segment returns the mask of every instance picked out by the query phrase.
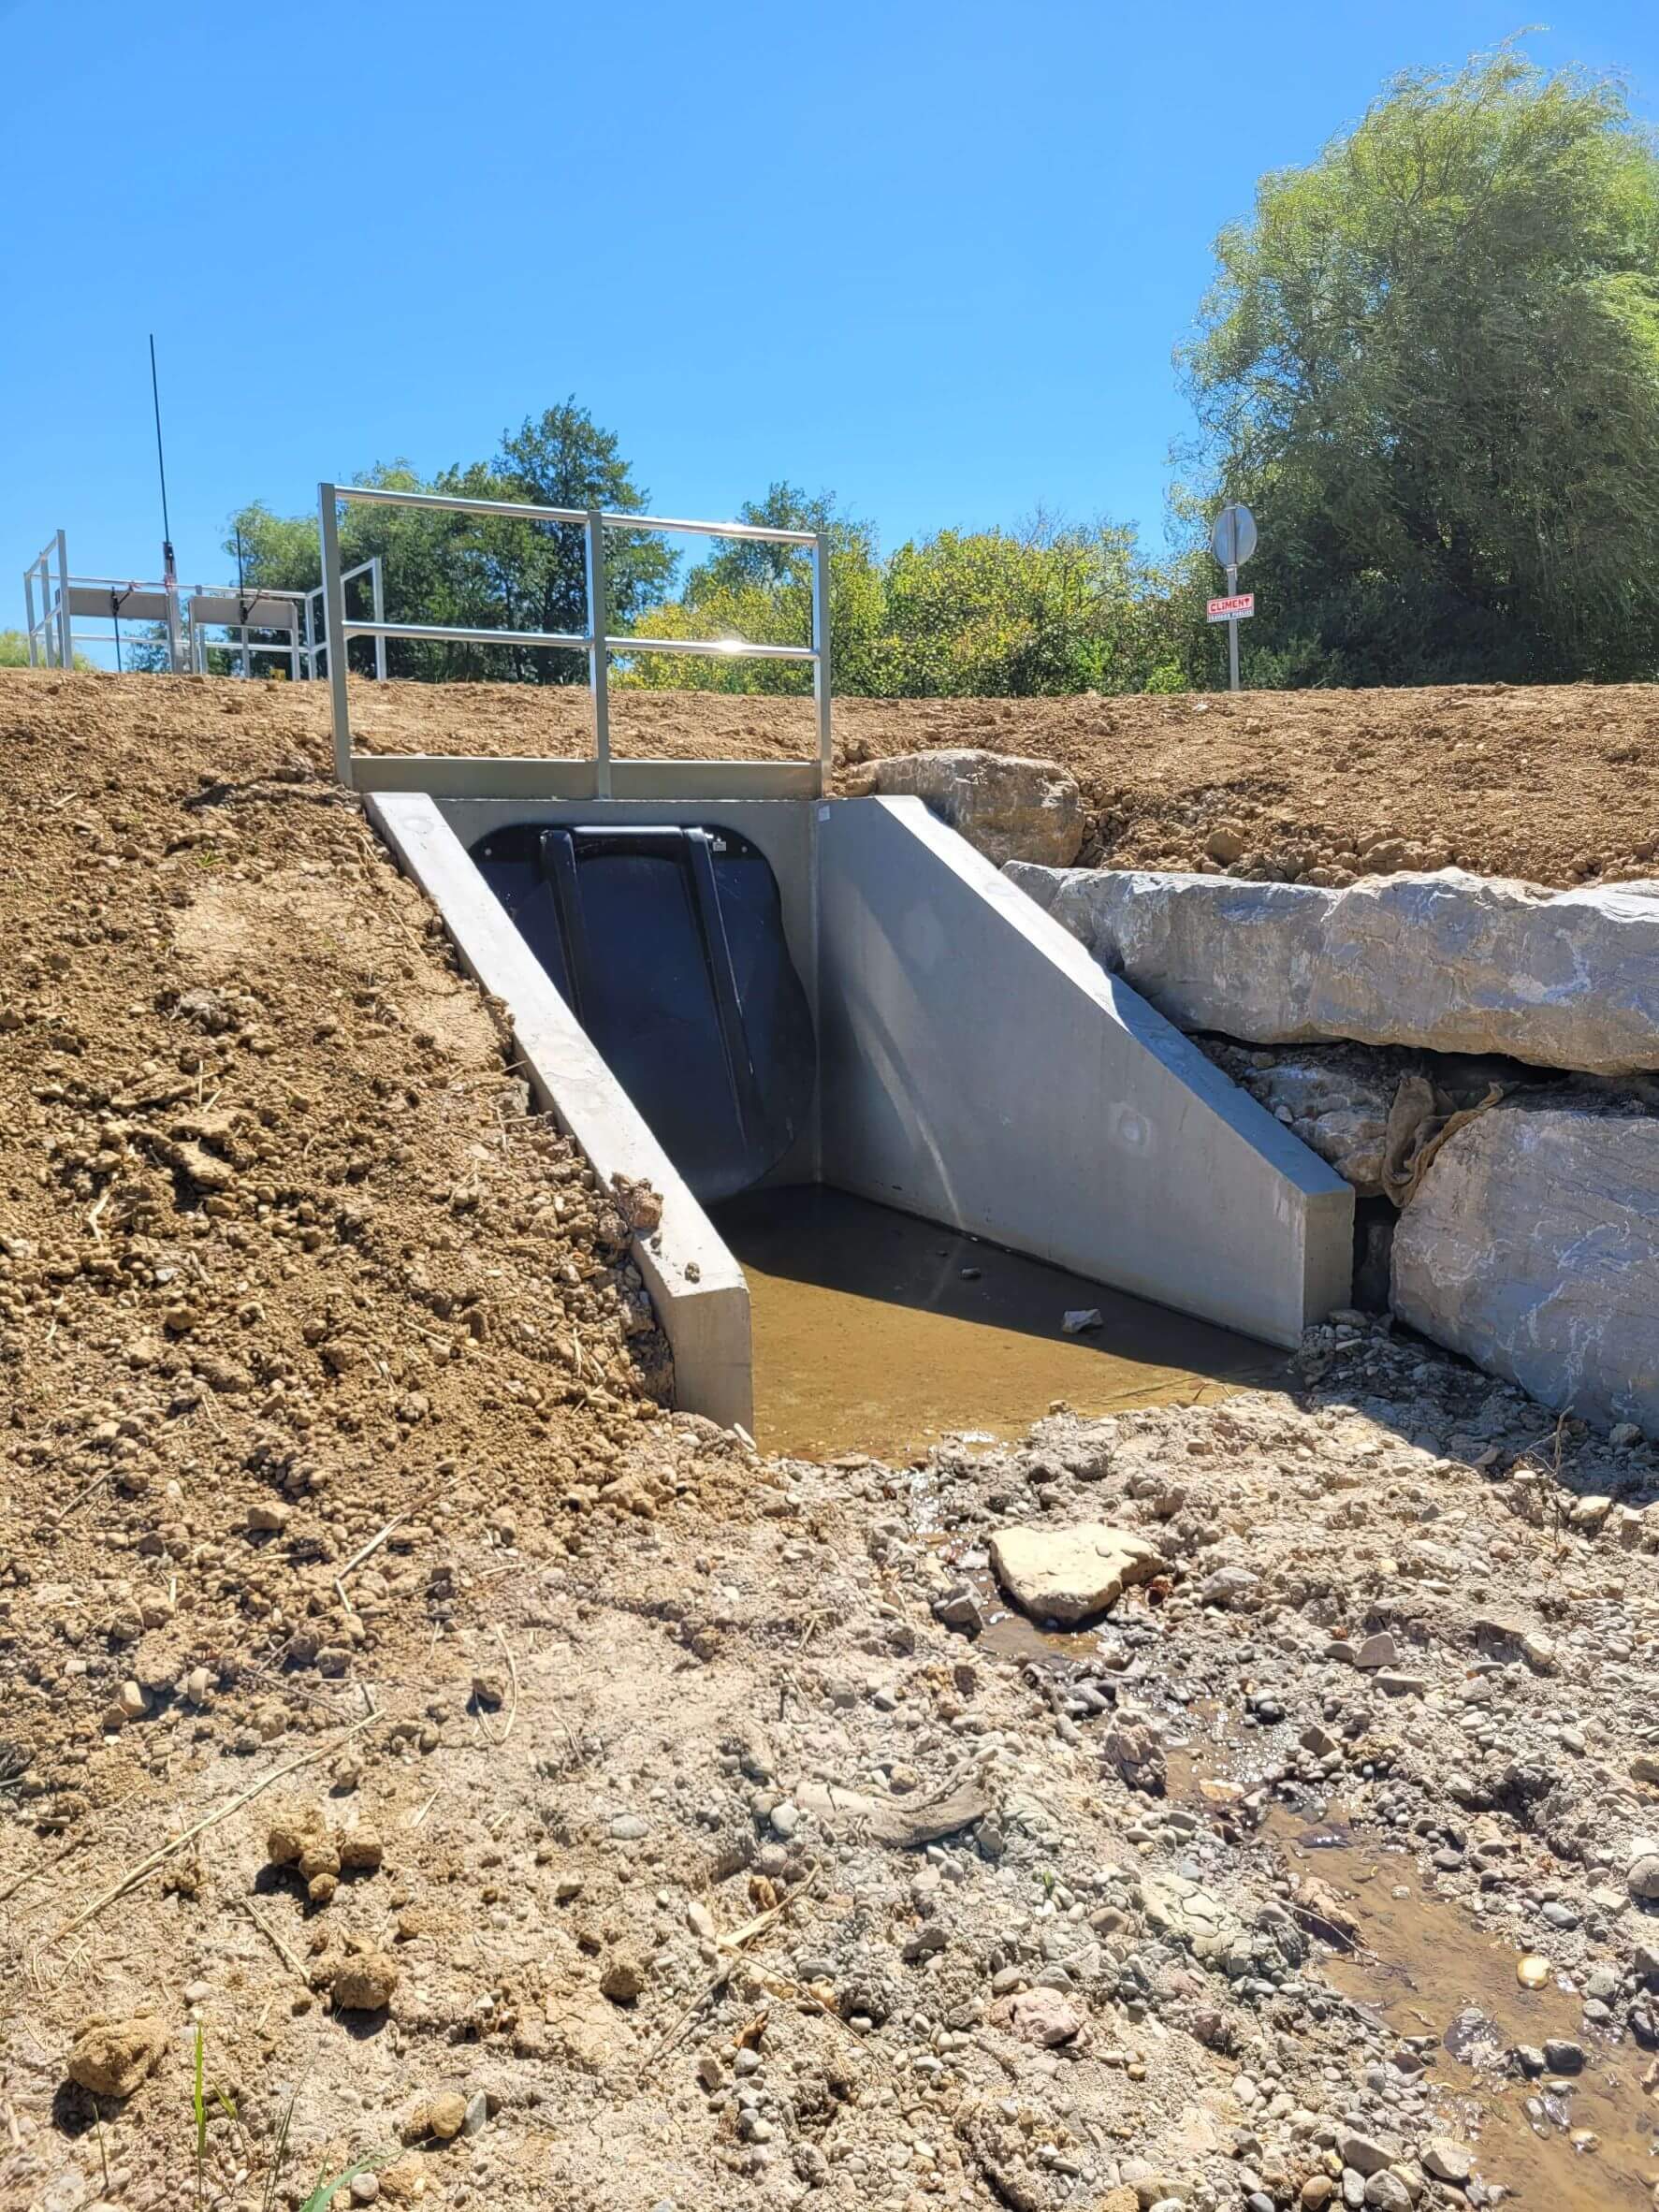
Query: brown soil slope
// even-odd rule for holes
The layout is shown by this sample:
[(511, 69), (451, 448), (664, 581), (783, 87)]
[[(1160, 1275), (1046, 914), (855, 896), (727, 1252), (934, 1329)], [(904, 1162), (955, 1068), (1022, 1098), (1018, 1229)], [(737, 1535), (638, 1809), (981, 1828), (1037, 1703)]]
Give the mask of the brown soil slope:
[[(838, 701), (837, 754), (845, 764), (911, 749), (967, 744), (1055, 758), (1078, 777), (1099, 822), (1087, 856), (1112, 866), (1201, 866), (1217, 829), (1235, 833), (1221, 848), (1237, 872), (1289, 877), (1363, 857), (1368, 872), (1446, 862), (1552, 884), (1651, 871), (1659, 845), (1659, 689), (1634, 686), (1533, 688), (1467, 686), (1407, 691), (999, 701)], [(124, 774), (173, 759), (207, 773), (220, 766), (239, 717), (257, 716), (266, 765), (275, 752), (325, 764), (329, 735), (327, 688), (93, 676), (64, 679), (0, 672), (0, 725), (16, 726), (32, 702), (100, 745), (114, 744)], [(356, 739), (362, 749), (574, 754), (589, 749), (587, 696), (579, 689), (354, 684)], [(614, 691), (613, 737), (618, 754), (764, 758), (808, 756), (815, 741), (807, 701)]]

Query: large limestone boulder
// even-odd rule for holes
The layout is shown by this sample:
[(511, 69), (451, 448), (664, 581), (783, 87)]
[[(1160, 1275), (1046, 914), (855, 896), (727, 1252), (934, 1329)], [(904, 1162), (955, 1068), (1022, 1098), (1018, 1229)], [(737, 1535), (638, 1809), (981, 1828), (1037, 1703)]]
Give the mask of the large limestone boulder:
[(1400, 1220), (1392, 1246), (1392, 1306), (1406, 1322), (1548, 1404), (1604, 1426), (1628, 1420), (1659, 1438), (1659, 1116), (1638, 1112), (1599, 1111), (1548, 1097), (1499, 1105), (1456, 1131), (1441, 1147)]
[(1086, 1523), (1065, 1528), (1016, 1527), (1001, 1530), (992, 1541), (989, 1560), (1001, 1587), (1029, 1616), (1070, 1625), (1088, 1620), (1113, 1605), (1126, 1587), (1151, 1579), (1165, 1564), (1157, 1546), (1140, 1535), (1102, 1523)]
[(1344, 890), (1152, 871), (1057, 870), (1016, 863), (1005, 872), (1178, 1026), (1266, 1044), (1344, 1039), (1458, 1054), (1497, 1053), (1538, 1065), (1609, 1075), (1659, 1070), (1659, 880), (1555, 893), (1455, 870), (1366, 879)]
[(858, 774), (856, 788), (867, 793), (917, 796), (997, 866), (1018, 860), (1064, 868), (1077, 858), (1086, 829), (1082, 793), (1075, 780), (1053, 762), (968, 748), (897, 756), (873, 762)]

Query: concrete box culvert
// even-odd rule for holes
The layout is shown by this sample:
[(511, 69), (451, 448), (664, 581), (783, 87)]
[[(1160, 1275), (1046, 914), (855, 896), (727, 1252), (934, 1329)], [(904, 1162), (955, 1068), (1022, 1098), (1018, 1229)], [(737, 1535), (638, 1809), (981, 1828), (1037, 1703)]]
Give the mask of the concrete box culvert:
[(812, 1007), (819, 1073), (809, 1120), (769, 1181), (824, 1182), (1284, 1347), (1349, 1297), (1354, 1199), (1350, 1187), (957, 835), (912, 798), (580, 803), (385, 791), (366, 797), (371, 819), (441, 913), (468, 971), (506, 1008), (518, 1055), (536, 1092), (607, 1186), (614, 1175), (648, 1180), (664, 1198), (660, 1229), (633, 1251), (675, 1357), (677, 1404), (724, 1424), (754, 1427), (749, 1290), (737, 1262), (474, 866), (467, 849), (494, 829), (528, 822), (727, 824), (764, 851), (779, 884), (783, 932)]

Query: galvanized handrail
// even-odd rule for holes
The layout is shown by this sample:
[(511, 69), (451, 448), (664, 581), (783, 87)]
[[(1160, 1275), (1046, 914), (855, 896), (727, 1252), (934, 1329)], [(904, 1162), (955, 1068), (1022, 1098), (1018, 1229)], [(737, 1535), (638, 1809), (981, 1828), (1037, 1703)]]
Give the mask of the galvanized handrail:
[[(69, 605), (65, 533), (61, 528), (23, 571), (28, 665), (58, 665), (69, 670), (73, 665), (72, 621)], [(35, 586), (38, 583), (42, 601), (38, 616), (35, 611)], [(52, 566), (54, 555), (56, 562), (56, 593), (54, 602)]]
[[(591, 508), (579, 510), (324, 482), (319, 487), (319, 528), (326, 621), (324, 642), (353, 637), (521, 647), (588, 653), (594, 727), (596, 793), (608, 799), (612, 789), (608, 697), (610, 655), (648, 651), (804, 662), (812, 664), (819, 735), (819, 790), (828, 783), (832, 756), (828, 587), (829, 553), (827, 533), (738, 523), (670, 518)], [(496, 630), (470, 626), (349, 620), (345, 613), (337, 506), (342, 501), (581, 527), (585, 531), (588, 626), (584, 633)], [(706, 535), (810, 547), (812, 555), (812, 643), (805, 648), (753, 644), (742, 639), (692, 640), (609, 633), (604, 533), (608, 529)], [(353, 783), (346, 652), (328, 652), (336, 770), (342, 783)]]
[[(325, 589), (321, 583), (304, 593), (307, 638), (306, 654), (308, 676), (314, 680), (318, 677), (318, 657), (327, 651), (324, 620)], [(385, 610), (383, 564), (380, 555), (374, 555), (343, 573), (341, 581), (342, 589), (356, 579), (368, 575), (374, 618), (377, 623), (384, 619)], [(388, 678), (385, 636), (377, 633), (375, 645), (375, 679), (384, 682)]]

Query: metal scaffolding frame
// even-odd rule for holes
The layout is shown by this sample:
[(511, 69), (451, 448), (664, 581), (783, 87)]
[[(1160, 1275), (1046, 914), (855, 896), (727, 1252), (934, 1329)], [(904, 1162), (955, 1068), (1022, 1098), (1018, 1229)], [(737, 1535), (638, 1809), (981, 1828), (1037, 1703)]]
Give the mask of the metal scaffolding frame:
[[(298, 589), (193, 585), (73, 575), (68, 568), (65, 531), (59, 530), (23, 571), (26, 646), (29, 666), (73, 668), (78, 625), (83, 643), (120, 647), (122, 623), (160, 623), (167, 629), (169, 672), (209, 674), (208, 653), (216, 647), (236, 655), (242, 677), (251, 677), (255, 657), (286, 659), (292, 680), (319, 679), (327, 652), (324, 586)], [(367, 577), (374, 625), (385, 631), (384, 564), (375, 555), (344, 573), (341, 588)], [(375, 677), (386, 679), (386, 635), (375, 634)], [(208, 630), (226, 631), (225, 641), (209, 640)], [(276, 633), (276, 637), (255, 637), (255, 632)], [(108, 631), (88, 629), (94, 623), (109, 625)]]
[[(252, 677), (255, 656), (281, 657), (288, 660), (290, 680), (299, 681), (307, 649), (307, 594), (301, 591), (259, 589), (250, 592), (196, 589), (184, 601), (192, 671), (199, 676), (211, 674), (207, 656), (212, 649), (228, 650), (240, 658), (241, 677)], [(280, 633), (285, 643), (254, 638), (254, 631)], [(226, 632), (225, 640), (211, 640), (207, 633), (215, 628)]]
[(72, 620), (70, 611), (65, 536), (61, 528), (23, 572), (28, 664), (73, 668)]
[[(832, 759), (828, 539), (825, 533), (738, 523), (672, 518), (592, 508), (578, 510), (324, 482), (319, 487), (319, 532), (327, 637), (357, 636), (581, 652), (588, 658), (593, 719), (592, 795), (606, 799), (614, 795), (609, 725), (609, 661), (614, 653), (659, 652), (788, 661), (811, 664), (820, 746), (808, 785), (820, 795), (828, 784)], [(453, 625), (351, 620), (346, 615), (340, 551), (338, 506), (342, 502), (582, 527), (586, 546), (587, 629), (581, 633), (488, 629)], [(764, 645), (739, 639), (695, 640), (609, 633), (604, 534), (609, 530), (703, 535), (802, 546), (812, 552), (812, 643), (805, 647)], [(340, 781), (350, 788), (365, 769), (378, 780), (405, 765), (395, 756), (360, 755), (353, 751), (345, 654), (329, 658), (335, 765)], [(699, 769), (749, 770), (780, 764), (698, 763)]]

